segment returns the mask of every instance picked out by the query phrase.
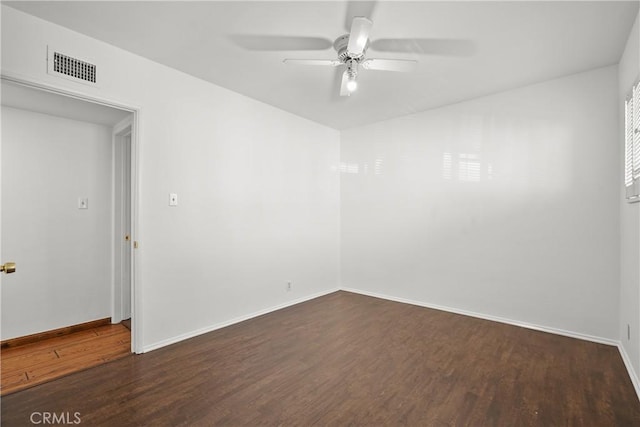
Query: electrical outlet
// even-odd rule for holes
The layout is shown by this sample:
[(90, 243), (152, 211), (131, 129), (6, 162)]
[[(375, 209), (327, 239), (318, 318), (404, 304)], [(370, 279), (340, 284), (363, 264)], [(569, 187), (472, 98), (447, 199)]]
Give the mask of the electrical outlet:
[(288, 281), (290, 282), (287, 282), (287, 284), (286, 288), (287, 292), (291, 291), (292, 289), (292, 282)]

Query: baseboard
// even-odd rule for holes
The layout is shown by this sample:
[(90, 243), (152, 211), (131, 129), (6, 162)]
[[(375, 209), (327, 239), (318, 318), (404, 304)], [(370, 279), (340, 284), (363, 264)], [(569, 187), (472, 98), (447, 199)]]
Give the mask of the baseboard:
[(164, 347), (191, 338), (229, 326), (244, 321), (288, 307), (317, 298), (326, 295), (339, 291), (341, 289), (337, 287), (331, 289), (306, 296), (281, 304), (255, 312), (202, 328), (148, 345), (142, 347), (142, 353), (144, 353)]
[(32, 343), (48, 339), (62, 336), (77, 332), (111, 324), (111, 318), (104, 318), (96, 320), (51, 330), (25, 336), (13, 338), (1, 341), (0, 348), (5, 349)]
[(341, 290), (382, 299), (419, 306), (453, 313), (507, 324), (521, 327), (538, 331), (550, 333), (613, 346), (618, 346), (619, 341), (610, 339), (546, 326), (538, 325), (526, 322), (495, 316), (440, 305), (386, 295), (347, 287), (343, 287)]
[(637, 395), (637, 396), (640, 401), (640, 382), (638, 377), (633, 366), (629, 357), (625, 349), (619, 341), (617, 346), (629, 375)]

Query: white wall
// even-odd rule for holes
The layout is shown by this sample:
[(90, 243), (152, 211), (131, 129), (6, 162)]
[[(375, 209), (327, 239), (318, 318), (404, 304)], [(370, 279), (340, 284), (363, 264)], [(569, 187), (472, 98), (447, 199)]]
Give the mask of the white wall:
[(617, 80), (615, 67), (608, 67), (401, 118), (343, 131), (341, 145), (342, 283), (345, 287), (488, 315), (610, 340), (618, 338), (619, 222), (618, 193), (620, 178), (617, 141)]
[[(640, 370), (640, 208), (640, 203), (629, 204), (625, 199), (623, 188), (623, 177), (621, 173), (618, 184), (621, 189), (620, 221), (621, 249), (621, 281), (620, 304), (620, 338), (622, 345), (630, 360), (637, 383)], [(618, 105), (619, 109), (619, 154), (621, 171), (624, 166), (624, 101), (633, 84), (640, 75), (640, 45), (639, 14), (630, 33), (623, 56), (618, 67), (619, 97)], [(631, 339), (627, 334), (627, 324), (631, 329)]]
[[(339, 158), (339, 132), (261, 103), (2, 5), (2, 71), (91, 95), (111, 99), (140, 108), (139, 250), (137, 256), (142, 313), (134, 314), (142, 332), (142, 345), (148, 349), (251, 313), (335, 289), (339, 286), (339, 177), (336, 168)], [(98, 65), (99, 89), (47, 75), (45, 65), (47, 43), (65, 53), (91, 59)], [(179, 207), (168, 207), (169, 192), (179, 193)], [(284, 283), (293, 281), (293, 290), (287, 293)]]
[[(110, 317), (111, 273), (110, 253), (111, 249), (111, 130), (107, 127), (2, 106), (2, 235), (3, 259), (18, 262), (18, 272), (4, 279), (2, 290), (2, 340), (98, 319)], [(89, 197), (89, 209), (78, 210), (78, 197)]]

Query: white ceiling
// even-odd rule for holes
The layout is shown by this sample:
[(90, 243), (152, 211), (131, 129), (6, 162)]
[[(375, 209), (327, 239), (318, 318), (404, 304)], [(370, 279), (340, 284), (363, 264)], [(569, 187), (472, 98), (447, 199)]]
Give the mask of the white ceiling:
[[(4, 2), (11, 6), (285, 110), (337, 129), (366, 124), (616, 63), (620, 58), (639, 5), (637, 1), (544, 2), (538, 1), (482, 2), (383, 1), (377, 2), (306, 1), (288, 2), (259, 1), (211, 2), (105, 2), (83, 1), (57, 2)], [(417, 59), (420, 63), (417, 71), (404, 74), (361, 69), (358, 92), (348, 98), (337, 97), (340, 69), (284, 65), (283, 58), (335, 59), (335, 53), (329, 43), (346, 32), (352, 15), (369, 15), (374, 23), (370, 38), (425, 38), (466, 40), (474, 49), (471, 54), (461, 56), (421, 54), (418, 49), (403, 53), (378, 52), (370, 48), (366, 57), (381, 58)], [(262, 36), (301, 36), (319, 38), (312, 43), (325, 49), (313, 51), (275, 51), (255, 50), (266, 44), (275, 43), (279, 40)]]
[(74, 120), (93, 123), (111, 127), (123, 120), (132, 113), (125, 111), (54, 93), (25, 86), (2, 80), (0, 88), (1, 105)]

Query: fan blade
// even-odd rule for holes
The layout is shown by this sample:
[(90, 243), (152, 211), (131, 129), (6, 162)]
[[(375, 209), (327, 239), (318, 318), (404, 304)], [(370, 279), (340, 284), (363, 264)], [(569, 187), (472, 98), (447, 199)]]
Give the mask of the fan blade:
[(325, 60), (321, 59), (317, 60), (311, 59), (284, 59), (283, 62), (287, 64), (298, 65), (326, 66), (333, 66), (333, 67), (341, 65), (341, 62), (337, 60)]
[(351, 1), (347, 2), (347, 6), (346, 11), (344, 28), (350, 32), (354, 17), (363, 17), (367, 18), (372, 21), (373, 19), (373, 14), (377, 5), (377, 1), (362, 1), (359, 0), (355, 1)]
[(348, 97), (339, 96), (342, 89), (342, 81), (344, 70), (342, 67), (336, 67), (334, 72), (334, 76), (333, 80), (332, 89), (330, 93), (330, 99), (334, 102), (342, 102), (348, 99)]
[(379, 39), (371, 42), (371, 49), (384, 52), (398, 52), (407, 53), (430, 54), (449, 56), (458, 56), (463, 57), (472, 55), (476, 49), (474, 43), (468, 40), (456, 39), (433, 39), (425, 38), (423, 39)]
[(367, 44), (372, 23), (369, 19), (362, 17), (355, 17), (351, 27), (347, 49), (347, 53), (352, 56), (355, 57), (362, 55)]
[(371, 70), (396, 71), (397, 72), (409, 72), (415, 70), (417, 66), (418, 62), (413, 60), (405, 60), (383, 59), (367, 59), (361, 63), (363, 68)]
[(348, 74), (346, 70), (345, 71), (342, 76), (342, 78), (340, 90), (340, 96), (350, 96), (350, 93), (348, 89), (347, 90)]
[(233, 35), (229, 37), (235, 44), (244, 49), (254, 51), (280, 51), (325, 50), (332, 47), (333, 43), (331, 40), (315, 37), (278, 36), (262, 35)]

